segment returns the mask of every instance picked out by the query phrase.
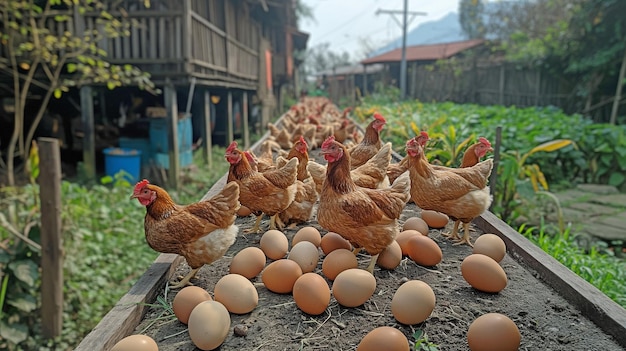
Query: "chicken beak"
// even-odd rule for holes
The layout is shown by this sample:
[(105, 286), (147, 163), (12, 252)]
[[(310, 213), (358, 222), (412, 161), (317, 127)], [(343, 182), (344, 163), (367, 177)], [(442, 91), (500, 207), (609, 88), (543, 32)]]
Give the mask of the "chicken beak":
[(139, 195), (134, 194), (132, 194), (129, 199), (131, 200), (139, 197), (137, 196)]

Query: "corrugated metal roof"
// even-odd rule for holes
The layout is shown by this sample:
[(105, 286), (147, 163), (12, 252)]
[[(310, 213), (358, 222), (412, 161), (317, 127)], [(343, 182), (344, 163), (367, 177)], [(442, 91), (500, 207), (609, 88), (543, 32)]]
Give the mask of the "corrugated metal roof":
[[(420, 61), (425, 60), (429, 61), (449, 58), (465, 50), (481, 45), (485, 42), (483, 39), (473, 39), (473, 40), (427, 45), (423, 45), (411, 46), (406, 48), (406, 61)], [(401, 48), (398, 48), (380, 55), (365, 59), (360, 63), (365, 64), (382, 63), (397, 62), (401, 61)]]

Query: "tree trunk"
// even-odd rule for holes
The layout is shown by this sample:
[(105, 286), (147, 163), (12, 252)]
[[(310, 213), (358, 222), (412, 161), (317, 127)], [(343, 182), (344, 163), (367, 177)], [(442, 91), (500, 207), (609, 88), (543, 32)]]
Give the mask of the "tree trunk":
[(619, 74), (617, 86), (615, 96), (613, 103), (610, 119), (610, 123), (614, 125), (616, 124), (616, 121), (620, 103), (622, 92), (622, 88), (624, 84), (624, 79), (626, 75), (626, 49), (625, 49)]

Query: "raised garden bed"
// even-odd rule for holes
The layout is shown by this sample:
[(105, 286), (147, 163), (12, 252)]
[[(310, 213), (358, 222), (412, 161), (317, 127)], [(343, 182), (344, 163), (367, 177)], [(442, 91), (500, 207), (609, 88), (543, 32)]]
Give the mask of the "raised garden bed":
[[(341, 307), (333, 298), (326, 312), (319, 316), (311, 316), (299, 311), (290, 294), (275, 294), (266, 289), (258, 276), (253, 279), (259, 295), (259, 305), (250, 313), (243, 315), (231, 314), (231, 328), (220, 350), (354, 350), (362, 338), (371, 330), (380, 326), (391, 326), (401, 330), (412, 342), (414, 330), (424, 330), (430, 341), (439, 345), (439, 350), (468, 350), (466, 334), (471, 322), (482, 314), (493, 312), (505, 314), (515, 322), (522, 336), (520, 349), (537, 350), (618, 350), (626, 348), (626, 311), (595, 288), (539, 249), (488, 211), (474, 222), (472, 240), (482, 233), (493, 233), (501, 237), (507, 245), (507, 256), (500, 262), (508, 277), (508, 286), (498, 294), (482, 293), (469, 286), (460, 274), (460, 263), (472, 250), (467, 246), (454, 246), (440, 235), (440, 230), (431, 229), (428, 235), (440, 245), (444, 260), (435, 267), (422, 267), (407, 258), (393, 271), (376, 268), (374, 274), (377, 284), (375, 293), (364, 305), (354, 308)], [(107, 350), (124, 336), (141, 332), (155, 338), (161, 351), (176, 350), (196, 350), (186, 331), (186, 326), (172, 318), (155, 320), (163, 309), (145, 306), (159, 295), (171, 302), (176, 292), (164, 293), (165, 282), (173, 274), (185, 274), (189, 268), (177, 255), (161, 255), (137, 283), (103, 319), (78, 347), (79, 351)], [(399, 324), (391, 315), (390, 304), (393, 294), (403, 282), (414, 279), (422, 280), (431, 286), (437, 299), (434, 311), (425, 322), (412, 326)], [(212, 293), (215, 282), (228, 273), (230, 260), (237, 252), (246, 247), (259, 245), (260, 234), (240, 235), (224, 258), (200, 270), (194, 283)], [(420, 209), (410, 203), (404, 211), (400, 222), (419, 214)], [(254, 216), (236, 219), (241, 231), (254, 225)], [(239, 324), (248, 327), (247, 336), (234, 336), (233, 327)], [(210, 197), (225, 185), (225, 176), (214, 185), (205, 197)], [(364, 268), (369, 260), (369, 254), (359, 255), (359, 267)], [(290, 240), (301, 226), (284, 231)], [(306, 225), (317, 227), (322, 234), (327, 233), (314, 220)], [(316, 271), (321, 270), (321, 260)], [(268, 229), (266, 219), (263, 228)]]

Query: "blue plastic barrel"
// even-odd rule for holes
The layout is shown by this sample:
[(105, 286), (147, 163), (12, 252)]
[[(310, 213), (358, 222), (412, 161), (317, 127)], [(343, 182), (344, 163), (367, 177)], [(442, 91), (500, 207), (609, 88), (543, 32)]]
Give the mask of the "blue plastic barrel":
[(121, 171), (127, 172), (126, 176), (130, 182), (134, 182), (139, 181), (141, 165), (141, 151), (139, 150), (127, 148), (107, 148), (103, 150), (105, 157), (105, 174), (112, 177)]

